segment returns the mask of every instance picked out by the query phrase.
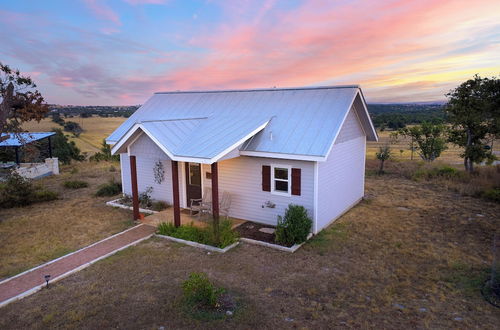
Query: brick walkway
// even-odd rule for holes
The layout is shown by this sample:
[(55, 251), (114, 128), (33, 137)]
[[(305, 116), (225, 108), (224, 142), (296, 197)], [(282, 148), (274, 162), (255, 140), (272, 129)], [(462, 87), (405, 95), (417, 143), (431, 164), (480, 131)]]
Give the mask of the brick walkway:
[(148, 238), (155, 232), (156, 228), (151, 226), (142, 224), (98, 242), (80, 250), (28, 271), (0, 282), (0, 307), (37, 291), (42, 288), (45, 283), (44, 276), (50, 274), (51, 276), (49, 284), (70, 274), (86, 267), (94, 262), (110, 255), (126, 247), (137, 243)]

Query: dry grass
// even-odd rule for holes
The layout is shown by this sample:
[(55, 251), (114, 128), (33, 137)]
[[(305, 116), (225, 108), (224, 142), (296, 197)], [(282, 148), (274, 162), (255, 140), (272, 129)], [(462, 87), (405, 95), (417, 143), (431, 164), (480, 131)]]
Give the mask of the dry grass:
[[(83, 118), (77, 117), (65, 119), (64, 120), (78, 122), (83, 129), (83, 133), (78, 137), (71, 137), (70, 140), (73, 140), (82, 151), (91, 154), (97, 152), (101, 147), (102, 140), (108, 136), (121, 124), (127, 119), (123, 117), (110, 117), (104, 118), (95, 116), (88, 118)], [(23, 128), (33, 132), (37, 131), (41, 132), (50, 131), (54, 128), (62, 128), (58, 124), (54, 123), (50, 118), (46, 118), (38, 123), (34, 121), (24, 124)], [(71, 136), (73, 135), (69, 134), (67, 135)]]
[[(441, 161), (437, 161), (430, 163), (419, 161), (405, 161), (395, 160), (386, 162), (385, 171), (411, 180), (424, 182), (428, 184), (436, 185), (467, 196), (482, 197), (486, 191), (500, 188), (500, 165), (492, 166), (476, 166), (474, 173), (470, 174), (465, 172), (462, 165), (450, 165)], [(366, 165), (368, 174), (375, 174), (378, 170), (379, 160), (368, 160)], [(450, 167), (456, 169), (456, 172), (448, 175), (446, 173), (442, 176), (435, 174), (436, 170)]]
[[(393, 158), (400, 160), (410, 160), (411, 152), (409, 149), (409, 145), (410, 139), (401, 137), (395, 143), (390, 137), (391, 131), (377, 131), (379, 138), (379, 142), (368, 142), (366, 152), (368, 159), (375, 159), (375, 154), (381, 146), (389, 144), (392, 150)], [(440, 161), (452, 164), (463, 164), (463, 159), (459, 156), (464, 150), (450, 143), (447, 150), (444, 151), (439, 159)], [(500, 153), (500, 141), (496, 141), (494, 144), (494, 150)], [(414, 156), (414, 160), (420, 160), (420, 156), (415, 151)]]
[[(499, 205), (461, 195), (435, 185), (407, 180), (398, 175), (368, 176), (366, 186), (368, 198), (292, 255), (262, 247), (243, 244), (225, 254), (209, 254), (205, 251), (157, 239), (152, 239), (100, 262), (32, 296), (3, 308), (0, 318), (0, 328), (157, 328), (162, 325), (168, 328), (333, 328), (340, 327), (361, 328), (478, 328), (493, 329), (500, 323), (499, 311), (483, 300), (478, 289), (487, 274), (485, 270), (491, 263), (491, 244), (493, 235), (498, 229)], [(183, 313), (180, 306), (181, 284), (191, 272), (204, 271), (218, 286), (227, 288), (238, 299), (239, 307), (233, 318), (225, 320), (199, 322)]]
[[(59, 192), (60, 199), (55, 201), (36, 204), (26, 207), (0, 210), (0, 278), (7, 277), (85, 246), (123, 230), (131, 225), (129, 212), (121, 209), (114, 209), (104, 205), (109, 198), (98, 198), (92, 197), (98, 185), (113, 177), (120, 181), (120, 172), (109, 172), (110, 163), (104, 162), (91, 165), (87, 163), (62, 167), (62, 174), (35, 181), (35, 184), (41, 184), (51, 190)], [(89, 187), (76, 190), (64, 188), (62, 182), (77, 179), (89, 182)]]

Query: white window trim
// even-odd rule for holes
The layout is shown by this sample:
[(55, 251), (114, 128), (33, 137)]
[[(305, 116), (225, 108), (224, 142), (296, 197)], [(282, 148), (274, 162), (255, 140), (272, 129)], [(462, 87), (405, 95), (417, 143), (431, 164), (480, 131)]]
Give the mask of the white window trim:
[[(290, 197), (291, 195), (291, 171), (292, 167), (291, 165), (277, 164), (271, 164), (271, 194)], [(275, 168), (286, 168), (288, 171), (288, 192), (278, 191), (280, 190), (275, 190), (275, 173)], [(276, 179), (277, 180), (281, 181), (285, 181), (286, 180), (280, 179)]]

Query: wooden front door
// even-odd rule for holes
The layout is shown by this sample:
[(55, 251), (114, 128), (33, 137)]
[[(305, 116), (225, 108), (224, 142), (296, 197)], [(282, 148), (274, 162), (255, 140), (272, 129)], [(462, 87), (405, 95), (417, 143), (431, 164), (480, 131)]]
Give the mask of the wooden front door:
[(188, 207), (192, 206), (191, 205), (191, 199), (198, 199), (202, 198), (202, 194), (201, 171), (201, 164), (197, 163), (185, 163), (186, 179), (186, 191), (187, 195)]

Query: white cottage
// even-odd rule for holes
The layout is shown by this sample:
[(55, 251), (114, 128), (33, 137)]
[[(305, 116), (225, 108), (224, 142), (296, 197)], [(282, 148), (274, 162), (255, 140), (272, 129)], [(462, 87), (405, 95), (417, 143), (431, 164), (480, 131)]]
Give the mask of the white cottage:
[[(369, 116), (360, 86), (329, 86), (324, 87), (284, 88), (240, 90), (169, 92), (156, 93), (113, 133), (108, 137), (107, 142), (113, 145), (112, 154), (120, 154), (124, 194), (135, 194), (153, 186), (152, 198), (173, 203), (176, 222), (180, 220), (179, 208), (188, 208), (190, 199), (201, 198), (204, 191), (212, 191), (214, 208), (222, 192), (229, 192), (232, 201), (228, 216), (276, 226), (278, 214), (282, 216), (289, 203), (305, 206), (313, 220), (313, 232), (317, 233), (359, 202), (364, 193), (365, 159), (366, 141), (376, 141), (378, 137)], [(166, 179), (158, 184), (153, 170), (158, 162), (162, 163)], [(133, 213), (138, 216), (138, 209)]]

